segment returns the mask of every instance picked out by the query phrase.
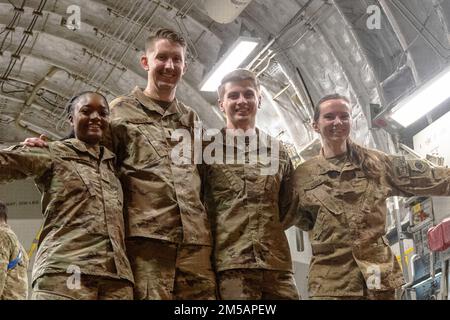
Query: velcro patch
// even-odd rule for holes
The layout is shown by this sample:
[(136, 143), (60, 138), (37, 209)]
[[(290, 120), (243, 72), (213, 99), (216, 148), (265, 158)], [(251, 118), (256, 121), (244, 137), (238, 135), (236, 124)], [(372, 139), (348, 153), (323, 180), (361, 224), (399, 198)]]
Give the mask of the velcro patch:
[(422, 173), (426, 172), (429, 166), (428, 165), (428, 164), (421, 160), (415, 160), (417, 161), (410, 162), (410, 166), (411, 170), (417, 172)]
[(393, 160), (394, 171), (397, 176), (400, 177), (409, 177), (409, 171), (408, 164), (404, 157), (395, 157)]

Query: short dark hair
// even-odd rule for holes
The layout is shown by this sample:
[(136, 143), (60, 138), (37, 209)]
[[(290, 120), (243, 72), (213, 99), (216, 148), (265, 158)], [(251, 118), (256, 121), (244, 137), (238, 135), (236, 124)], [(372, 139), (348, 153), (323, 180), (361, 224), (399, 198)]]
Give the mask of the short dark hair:
[(314, 122), (318, 121), (318, 120), (320, 116), (320, 106), (325, 102), (331, 100), (338, 100), (340, 99), (346, 101), (350, 106), (350, 100), (346, 97), (342, 95), (335, 93), (331, 94), (329, 94), (321, 98), (317, 103), (314, 108), (314, 113), (313, 118)]
[[(67, 103), (66, 104), (65, 108), (67, 117), (69, 118), (73, 117), (74, 107), (74, 106), (79, 99), (84, 96), (88, 94), (96, 94), (102, 97), (106, 103), (106, 104), (109, 109), (109, 106), (106, 97), (102, 94), (98, 92), (92, 91), (83, 91), (71, 97)], [(75, 138), (75, 133), (73, 129), (69, 134), (61, 139), (61, 140), (72, 139), (70, 138)]]
[(96, 94), (102, 97), (106, 103), (106, 104), (109, 108), (106, 97), (102, 94), (98, 92), (92, 91), (83, 91), (71, 97), (67, 103), (65, 108), (67, 116), (69, 117), (73, 116), (73, 111), (74, 111), (73, 107), (80, 98), (88, 94)]
[(223, 78), (219, 87), (218, 88), (218, 95), (220, 100), (222, 100), (225, 93), (225, 91), (224, 93), (226, 83), (233, 82), (237, 82), (246, 80), (250, 80), (253, 84), (255, 88), (258, 92), (259, 94), (260, 88), (260, 84), (255, 73), (249, 70), (245, 69), (235, 69), (223, 77)]
[(0, 221), (7, 222), (7, 208), (6, 204), (4, 204), (1, 200), (0, 203)]
[(166, 28), (159, 28), (150, 34), (147, 38), (145, 44), (145, 51), (153, 50), (154, 43), (158, 40), (161, 39), (165, 39), (173, 42), (178, 44), (186, 50), (187, 46), (186, 40), (178, 33), (170, 29)]

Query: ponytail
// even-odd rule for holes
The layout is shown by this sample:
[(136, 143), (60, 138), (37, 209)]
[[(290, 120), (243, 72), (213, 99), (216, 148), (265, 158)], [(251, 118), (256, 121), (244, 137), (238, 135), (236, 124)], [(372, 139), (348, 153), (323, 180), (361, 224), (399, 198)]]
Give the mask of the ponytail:
[(366, 174), (371, 178), (376, 179), (380, 179), (380, 174), (384, 167), (381, 164), (385, 162), (385, 156), (383, 153), (375, 151), (376, 152), (369, 152), (369, 150), (359, 145), (348, 139), (347, 144), (349, 159), (352, 163), (360, 167), (362, 171)]

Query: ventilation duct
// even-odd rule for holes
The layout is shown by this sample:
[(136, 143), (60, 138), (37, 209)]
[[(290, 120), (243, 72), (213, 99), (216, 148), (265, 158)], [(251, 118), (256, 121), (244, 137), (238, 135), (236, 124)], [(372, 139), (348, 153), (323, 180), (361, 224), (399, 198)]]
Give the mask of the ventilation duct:
[(252, 0), (204, 0), (203, 3), (204, 9), (209, 17), (215, 21), (219, 23), (225, 24), (230, 23), (236, 19)]

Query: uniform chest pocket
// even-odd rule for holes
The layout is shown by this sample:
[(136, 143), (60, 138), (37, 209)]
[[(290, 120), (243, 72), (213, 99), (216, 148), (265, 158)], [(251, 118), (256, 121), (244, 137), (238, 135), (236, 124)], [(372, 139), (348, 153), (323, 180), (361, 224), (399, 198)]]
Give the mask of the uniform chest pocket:
[[(175, 163), (192, 164), (194, 161), (195, 153), (195, 149), (200, 150), (200, 151), (197, 155), (197, 161), (201, 162), (201, 157), (202, 143), (201, 139), (196, 140), (197, 145), (195, 145), (194, 136), (190, 128), (178, 122), (171, 125), (176, 128), (174, 129), (168, 127), (164, 128), (167, 145), (170, 150), (170, 155), (173, 162)], [(201, 138), (201, 131), (199, 136)]]
[(369, 183), (363, 172), (359, 171), (354, 172), (349, 172), (353, 175), (348, 179), (341, 182), (338, 189), (336, 191), (336, 197), (349, 204), (355, 204), (363, 198), (367, 192)]
[(88, 161), (79, 158), (71, 157), (63, 157), (63, 161), (65, 162), (66, 166), (64, 166), (62, 174), (63, 176), (63, 182), (68, 192), (75, 192), (81, 189), (88, 192), (90, 196), (95, 196), (95, 187), (93, 181), (98, 175), (96, 168), (94, 168), (92, 163)]
[(324, 183), (321, 183), (306, 191), (313, 203), (313, 206), (318, 208), (314, 225), (312, 229), (312, 239), (317, 240), (328, 238), (336, 226), (340, 225), (346, 218), (344, 214), (344, 207), (341, 200), (337, 199), (334, 195), (333, 188)]
[(343, 213), (343, 209), (340, 203), (334, 196), (334, 190), (330, 186), (326, 185), (324, 179), (318, 179), (309, 183), (303, 188), (305, 192), (306, 197), (315, 204), (323, 208), (336, 215), (340, 215)]
[(140, 132), (145, 138), (154, 151), (160, 158), (164, 157), (168, 155), (166, 139), (168, 134), (170, 134), (170, 131), (164, 131), (164, 128), (160, 128), (154, 123), (144, 125), (140, 124), (137, 127)]

